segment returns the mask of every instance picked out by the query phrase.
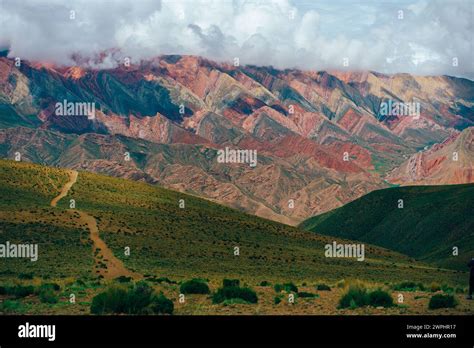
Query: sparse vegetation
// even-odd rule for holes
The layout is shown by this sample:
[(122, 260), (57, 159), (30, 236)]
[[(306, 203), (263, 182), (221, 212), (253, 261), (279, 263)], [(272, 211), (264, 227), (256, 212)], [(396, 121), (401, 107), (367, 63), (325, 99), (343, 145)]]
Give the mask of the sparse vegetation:
[(298, 288), (294, 283), (290, 282), (283, 284), (275, 284), (274, 289), (276, 292), (280, 292), (284, 290), (284, 291), (289, 292), (293, 292), (297, 293), (298, 292)]
[(368, 304), (374, 307), (384, 307), (386, 308), (394, 306), (393, 299), (389, 293), (380, 289), (378, 289), (370, 292), (369, 291)]
[(319, 284), (316, 286), (316, 290), (321, 291), (331, 291), (331, 289), (328, 285), (324, 284)]
[(457, 302), (454, 296), (449, 294), (436, 294), (431, 297), (428, 306), (429, 309), (450, 308), (453, 308), (457, 306)]
[(305, 298), (315, 298), (320, 296), (318, 295), (313, 293), (305, 292), (298, 292), (297, 295), (298, 297)]
[[(40, 259), (33, 263), (28, 260), (10, 259), (0, 263), (0, 312), (5, 313), (37, 313), (47, 308), (48, 313), (69, 314), (69, 310), (80, 315), (88, 310), (106, 314), (168, 314), (174, 310), (184, 314), (209, 313), (206, 306), (217, 300), (225, 306), (256, 303), (260, 305), (240, 307), (239, 313), (286, 313), (288, 306), (274, 306), (287, 299), (289, 292), (303, 298), (314, 291), (333, 291), (319, 294), (325, 301), (302, 301), (294, 306), (330, 303), (333, 311), (342, 289), (356, 279), (367, 282), (367, 288), (375, 288), (383, 284), (387, 287), (403, 285), (398, 291), (414, 291), (414, 284), (422, 292), (422, 284), (429, 284), (433, 281), (442, 283), (433, 288), (451, 293), (462, 293), (466, 290), (458, 286), (465, 284), (465, 274), (445, 271), (434, 272), (418, 266), (417, 262), (384, 249), (370, 247), (370, 253), (376, 262), (350, 264), (350, 269), (345, 267), (346, 259), (329, 264), (320, 251), (329, 238), (252, 216), (187, 195), (162, 189), (151, 185), (82, 172), (68, 195), (80, 203), (79, 209), (96, 218), (101, 237), (128, 268), (142, 274), (153, 287), (145, 285), (142, 289), (131, 278), (123, 276), (111, 281), (91, 272), (94, 259), (87, 227), (71, 211), (67, 212), (68, 199), (61, 200), (56, 208), (49, 207), (49, 203), (66, 180), (63, 170), (45, 168), (25, 163), (13, 163), (0, 160), (0, 193), (9, 199), (0, 201), (0, 239), (13, 241), (28, 237), (28, 242), (42, 244)], [(172, 301), (167, 298), (175, 298), (182, 287), (192, 283), (190, 294), (199, 287), (198, 293), (210, 294), (209, 285), (218, 284), (224, 277), (223, 290), (219, 289), (211, 296), (186, 299), (186, 305), (174, 309)], [(241, 255), (237, 264), (229, 249), (229, 245), (246, 244), (246, 252)], [(77, 306), (66, 306), (62, 300), (71, 293), (77, 294)], [(123, 257), (123, 244), (134, 250), (133, 257)], [(367, 290), (368, 305), (386, 297), (382, 295), (370, 299), (371, 291)], [(246, 285), (273, 286), (277, 294), (270, 288), (257, 288), (259, 295)], [(181, 198), (186, 199), (186, 209), (178, 209), (176, 202)], [(466, 313), (465, 301), (461, 301), (458, 311)], [(9, 177), (5, 178), (3, 167), (11, 167)], [(13, 174), (24, 169), (29, 173), (25, 176)], [(400, 279), (413, 279), (412, 284), (400, 283)], [(330, 285), (318, 284), (314, 287), (315, 280), (322, 280)], [(68, 255), (58, 263), (57, 255)], [(356, 301), (349, 301), (349, 306), (355, 309)], [(163, 294), (157, 296), (153, 288)], [(225, 312), (233, 313), (230, 307)]]
[(223, 287), (239, 287), (240, 285), (240, 280), (238, 279), (224, 279), (223, 282)]
[(210, 290), (208, 286), (203, 280), (199, 279), (192, 279), (192, 280), (184, 282), (180, 287), (180, 292), (184, 294), (209, 294)]
[(249, 303), (257, 303), (258, 299), (257, 294), (252, 289), (248, 288), (243, 288), (232, 286), (227, 287), (219, 288), (212, 298), (213, 303), (221, 303), (226, 300), (237, 299), (241, 299)]
[(355, 284), (350, 286), (346, 292), (341, 298), (339, 304), (339, 308), (349, 308), (353, 309), (359, 307), (369, 306), (378, 307), (393, 307), (393, 300), (390, 294), (380, 289), (369, 291), (364, 285), (360, 284)]
[(127, 314), (172, 314), (174, 308), (173, 303), (162, 294), (157, 296), (149, 285), (144, 282), (139, 282), (128, 288), (113, 286), (104, 291), (93, 298), (91, 306), (91, 314), (118, 314), (122, 313)]

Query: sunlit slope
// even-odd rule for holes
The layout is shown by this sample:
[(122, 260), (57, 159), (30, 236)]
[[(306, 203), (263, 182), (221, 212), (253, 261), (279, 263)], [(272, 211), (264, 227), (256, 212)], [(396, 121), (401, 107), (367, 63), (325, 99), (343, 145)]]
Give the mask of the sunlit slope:
[(88, 230), (79, 223), (76, 214), (59, 209), (50, 207), (50, 202), (59, 192), (69, 178), (65, 170), (18, 162), (0, 160), (0, 243), (4, 245), (7, 241), (14, 244), (38, 244), (38, 260), (33, 262), (24, 258), (0, 258), (0, 277), (25, 277), (33, 276), (49, 279), (87, 276), (91, 274), (93, 258)]
[(118, 258), (130, 269), (143, 275), (181, 279), (195, 277), (214, 279), (237, 277), (245, 281), (279, 280), (312, 281), (319, 279), (338, 280), (345, 278), (356, 278), (379, 282), (389, 282), (409, 279), (426, 283), (437, 281), (455, 284), (462, 283), (464, 275), (450, 270), (437, 270), (400, 254), (382, 248), (366, 245), (364, 262), (348, 259), (325, 258), (324, 246), (335, 239), (246, 214), (202, 199), (139, 182), (82, 172), (66, 197), (59, 201), (57, 209), (49, 206), (51, 199), (56, 196), (67, 179), (66, 170), (0, 160), (0, 186), (3, 193), (8, 194), (8, 200), (2, 200), (0, 215), (0, 242), (10, 241), (39, 243), (40, 259), (33, 265), (28, 259), (2, 260), (1, 274), (15, 276), (20, 273), (33, 272), (35, 276), (64, 277), (86, 275), (94, 276), (92, 245), (87, 227), (80, 223), (77, 214), (69, 208), (73, 198), (76, 211), (86, 212), (97, 220), (101, 237)]

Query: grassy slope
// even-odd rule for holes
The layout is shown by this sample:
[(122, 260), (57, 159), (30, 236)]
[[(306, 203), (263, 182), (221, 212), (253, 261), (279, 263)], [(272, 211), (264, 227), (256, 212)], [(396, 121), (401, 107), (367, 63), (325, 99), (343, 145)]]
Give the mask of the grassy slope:
[(24, 163), (0, 160), (0, 243), (10, 242), (19, 244), (28, 243), (38, 244), (38, 261), (32, 263), (29, 259), (13, 258), (0, 259), (0, 275), (17, 275), (21, 273), (32, 273), (37, 276), (48, 278), (56, 278), (89, 275), (93, 260), (88, 231), (82, 227), (78, 225), (74, 215), (61, 210), (49, 207), (51, 199), (59, 193), (62, 186), (68, 179), (67, 173), (63, 170)]
[[(469, 259), (473, 256), (474, 250), (474, 183), (464, 185), (434, 186), (415, 186), (392, 188), (375, 191), (342, 207), (321, 215), (313, 217), (303, 222), (299, 227), (322, 234), (363, 241), (395, 250), (425, 261), (432, 262), (441, 266), (464, 270)], [(452, 256), (452, 247), (456, 245), (459, 249), (459, 257)], [(398, 209), (398, 199), (403, 199), (404, 209)]]
[[(337, 279), (350, 277), (381, 281), (399, 280), (413, 277), (426, 282), (436, 280), (439, 274), (426, 269), (409, 268), (412, 264), (408, 258), (383, 249), (368, 247), (366, 263), (343, 259), (330, 259), (323, 257), (324, 245), (332, 242), (334, 238), (319, 236), (284, 225), (242, 213), (199, 198), (138, 182), (81, 172), (69, 195), (76, 200), (77, 208), (88, 212), (97, 218), (102, 237), (115, 253), (128, 266), (141, 273), (178, 278), (200, 277), (219, 278), (233, 276), (251, 280), (271, 279), (276, 280), (312, 280), (316, 278)], [(442, 275), (457, 282), (460, 276), (446, 270)], [(123, 251), (126, 246), (131, 247), (131, 256), (125, 257)], [(240, 256), (233, 256), (234, 246), (240, 246)], [(179, 208), (179, 199), (185, 199), (185, 209)], [(62, 200), (64, 208), (67, 202)]]
[[(435, 281), (457, 284), (463, 283), (464, 274), (446, 270), (439, 271), (413, 262), (407, 257), (381, 248), (366, 246), (366, 262), (359, 262), (349, 259), (330, 259), (324, 257), (324, 245), (334, 239), (259, 218), (191, 196), (142, 183), (82, 172), (67, 198), (60, 201), (57, 209), (50, 208), (49, 203), (66, 179), (65, 172), (59, 169), (6, 161), (0, 161), (0, 182), (1, 190), (10, 197), (9, 201), (2, 201), (0, 216), (0, 242), (22, 240), (26, 231), (28, 241), (40, 242), (40, 260), (33, 265), (29, 260), (2, 260), (2, 271), (10, 270), (13, 274), (30, 270), (36, 274), (56, 277), (88, 274), (92, 275), (92, 249), (86, 228), (77, 224), (75, 213), (68, 210), (68, 199), (75, 198), (77, 209), (85, 211), (96, 217), (102, 237), (117, 256), (129, 267), (145, 275), (166, 276), (176, 280), (194, 277), (220, 279), (227, 277), (237, 277), (254, 284), (262, 280), (285, 281), (314, 281), (318, 279), (338, 280), (344, 278), (356, 278), (379, 282), (394, 282), (407, 279), (427, 283)], [(123, 252), (125, 246), (131, 247), (131, 255), (126, 257)], [(240, 246), (240, 256), (233, 256), (234, 246)], [(185, 199), (185, 209), (178, 208), (179, 199)]]

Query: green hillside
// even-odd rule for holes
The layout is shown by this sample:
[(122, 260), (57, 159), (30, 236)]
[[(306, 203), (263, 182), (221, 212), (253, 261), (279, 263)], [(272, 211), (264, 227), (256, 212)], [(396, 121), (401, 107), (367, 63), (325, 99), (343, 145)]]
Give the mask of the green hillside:
[[(237, 277), (254, 282), (265, 280), (300, 280), (357, 278), (369, 281), (386, 282), (409, 278), (427, 283), (441, 279), (449, 283), (461, 283), (463, 276), (451, 271), (432, 272), (423, 264), (418, 265), (406, 256), (378, 247), (366, 246), (366, 261), (360, 262), (350, 259), (325, 258), (324, 246), (331, 243), (334, 239), (250, 215), (195, 197), (144, 183), (83, 172), (79, 172), (77, 181), (55, 209), (48, 204), (67, 180), (66, 170), (24, 163), (0, 160), (0, 187), (3, 199), (0, 208), (0, 242), (21, 240), (22, 231), (26, 231), (30, 242), (46, 243), (43, 250), (48, 254), (33, 265), (30, 261), (5, 259), (2, 263), (0, 271), (16, 274), (14, 266), (21, 272), (30, 270), (40, 277), (65, 277), (74, 274), (72, 263), (78, 265), (77, 274), (93, 274), (91, 246), (87, 226), (79, 217), (79, 212), (85, 212), (95, 218), (102, 239), (126, 267), (143, 275), (183, 279), (191, 277), (218, 279), (225, 277)], [(69, 209), (70, 198), (75, 200), (75, 210)], [(123, 254), (126, 247), (130, 247), (130, 256)], [(239, 256), (234, 255), (235, 247), (239, 247)], [(180, 199), (184, 200), (184, 208), (179, 207)]]
[[(392, 249), (421, 260), (441, 266), (462, 270), (466, 270), (466, 265), (469, 259), (474, 256), (474, 183), (463, 185), (433, 186), (412, 186), (391, 188), (372, 192), (344, 206), (324, 214), (310, 218), (302, 223), (300, 227), (317, 233), (362, 241)], [(459, 256), (453, 256), (453, 249), (456, 245), (459, 249)], [(399, 199), (403, 200), (403, 209), (398, 208)]]

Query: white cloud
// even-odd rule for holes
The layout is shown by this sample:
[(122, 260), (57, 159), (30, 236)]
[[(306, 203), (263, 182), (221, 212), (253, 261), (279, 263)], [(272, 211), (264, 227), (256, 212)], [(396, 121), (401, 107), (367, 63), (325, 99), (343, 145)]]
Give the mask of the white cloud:
[[(349, 69), (375, 70), (388, 73), (403, 72), (422, 74), (447, 74), (472, 77), (473, 67), (473, 4), (468, 0), (441, 1), (407, 0), (400, 2), (325, 0), (310, 3), (294, 0), (253, 0), (203, 0), (199, 1), (179, 0), (104, 0), (100, 1), (80, 0), (0, 0), (0, 45), (10, 48), (10, 55), (32, 60), (46, 60), (64, 64), (72, 64), (72, 55), (89, 57), (114, 48), (136, 61), (162, 54), (188, 54), (201, 55), (218, 60), (230, 61), (239, 56), (241, 64), (272, 65), (279, 68), (330, 69), (342, 68), (343, 57), (349, 58)], [(453, 68), (451, 60), (458, 57), (459, 66)], [(70, 19), (71, 10), (75, 11), (75, 19)], [(402, 20), (398, 19), (400, 9), (404, 15)]]

